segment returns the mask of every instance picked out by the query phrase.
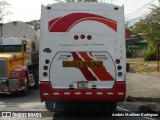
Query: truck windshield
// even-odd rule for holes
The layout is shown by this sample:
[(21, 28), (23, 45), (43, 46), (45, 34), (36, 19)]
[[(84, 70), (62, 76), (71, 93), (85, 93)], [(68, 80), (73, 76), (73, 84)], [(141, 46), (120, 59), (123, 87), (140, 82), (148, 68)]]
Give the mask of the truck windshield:
[(22, 46), (23, 45), (0, 45), (0, 52), (21, 52)]

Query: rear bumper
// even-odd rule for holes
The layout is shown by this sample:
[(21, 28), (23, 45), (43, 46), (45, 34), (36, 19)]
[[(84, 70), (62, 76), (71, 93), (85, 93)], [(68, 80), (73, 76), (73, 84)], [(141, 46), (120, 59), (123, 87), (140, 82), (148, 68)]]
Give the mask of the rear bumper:
[(53, 89), (50, 82), (40, 82), (39, 85), (40, 91), (40, 95), (41, 101), (74, 101), (124, 101), (126, 96), (126, 83), (124, 82), (117, 82), (115, 83), (113, 88), (111, 89), (78, 89)]

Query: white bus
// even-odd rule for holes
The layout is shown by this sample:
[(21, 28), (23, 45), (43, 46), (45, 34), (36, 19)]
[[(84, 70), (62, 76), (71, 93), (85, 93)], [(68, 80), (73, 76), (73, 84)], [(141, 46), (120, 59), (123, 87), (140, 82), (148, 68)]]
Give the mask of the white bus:
[(126, 85), (125, 81), (126, 71), (126, 61), (125, 38), (124, 7), (105, 3), (60, 3), (43, 6), (42, 5), (41, 16), (40, 59), (39, 74), (40, 81), (39, 85), (40, 89), (40, 95), (41, 101), (46, 101), (46, 109), (53, 111), (60, 111), (68, 108), (70, 111), (74, 105), (75, 108), (85, 109), (86, 111), (86, 106), (92, 109), (97, 107), (95, 106), (101, 107), (105, 109), (108, 108), (115, 111), (118, 100), (119, 101), (124, 101), (126, 94)]

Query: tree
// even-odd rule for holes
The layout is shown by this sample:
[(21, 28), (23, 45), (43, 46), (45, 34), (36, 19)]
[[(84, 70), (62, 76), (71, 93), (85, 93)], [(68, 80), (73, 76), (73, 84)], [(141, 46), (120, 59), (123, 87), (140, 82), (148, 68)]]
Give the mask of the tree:
[(2, 20), (4, 16), (10, 15), (12, 13), (8, 11), (5, 11), (6, 7), (8, 7), (10, 4), (5, 1), (0, 1), (0, 20)]
[(141, 20), (134, 25), (133, 29), (133, 33), (136, 34), (140, 33), (143, 34), (143, 38), (148, 41), (148, 53), (146, 54), (151, 53), (151, 55), (153, 55), (158, 56), (156, 55), (158, 51), (157, 45), (160, 44), (160, 31), (159, 33), (160, 27), (160, 15), (159, 17), (160, 12), (160, 8), (159, 6), (151, 5), (151, 9), (150, 7), (151, 11), (150, 14), (148, 16), (147, 15), (145, 19)]
[(147, 18), (149, 21), (156, 22), (160, 22), (160, 15), (159, 17), (160, 13), (160, 7), (155, 5), (151, 5), (151, 9), (150, 7), (151, 11), (151, 12)]
[(98, 0), (54, 0), (61, 3), (64, 2), (98, 2)]
[(40, 28), (40, 20), (33, 20), (25, 23), (30, 24), (28, 25), (33, 26), (35, 30), (41, 29)]

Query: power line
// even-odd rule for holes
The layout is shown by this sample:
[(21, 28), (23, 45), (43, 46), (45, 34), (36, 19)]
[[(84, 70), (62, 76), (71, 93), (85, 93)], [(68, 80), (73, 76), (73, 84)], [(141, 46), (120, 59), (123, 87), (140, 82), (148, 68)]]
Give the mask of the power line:
[(134, 23), (139, 21), (140, 19), (144, 19), (151, 13), (146, 13), (144, 14), (143, 14), (140, 16), (126, 21), (126, 22), (134, 24)]
[(146, 6), (154, 2), (156, 0), (152, 0), (146, 4), (138, 9), (126, 15), (127, 16), (129, 16), (135, 13), (137, 13), (137, 11), (143, 10)]
[(144, 7), (145, 9), (147, 5), (148, 7), (148, 5), (153, 3), (155, 0), (151, 0), (151, 1), (144, 5), (138, 9), (126, 15), (126, 16), (130, 17), (136, 14), (140, 11), (144, 9)]

